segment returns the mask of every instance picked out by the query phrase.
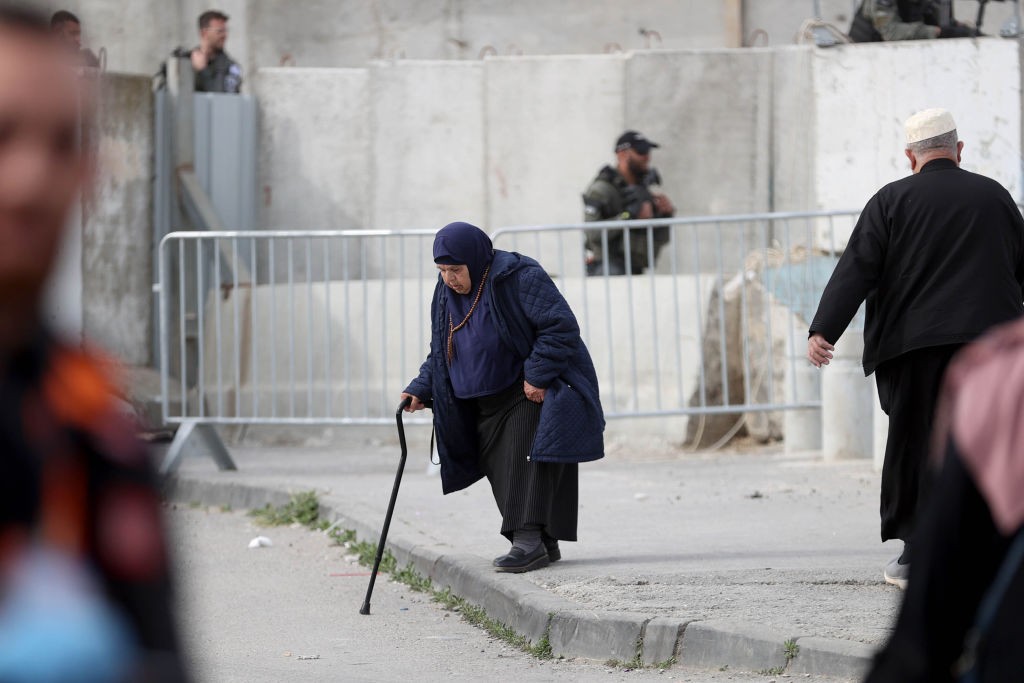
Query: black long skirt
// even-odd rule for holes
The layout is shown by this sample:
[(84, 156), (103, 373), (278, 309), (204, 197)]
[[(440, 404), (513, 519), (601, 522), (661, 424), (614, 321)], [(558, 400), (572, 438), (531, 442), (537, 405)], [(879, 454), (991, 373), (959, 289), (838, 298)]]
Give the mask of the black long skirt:
[(578, 465), (530, 461), (529, 457), (541, 414), (541, 405), (526, 399), (521, 380), (510, 387), (496, 394), (476, 399), (478, 411), (477, 428), (480, 446), (480, 467), (490, 484), (495, 501), (502, 516), (501, 534), (511, 541), (514, 531), (529, 526), (539, 527), (545, 537), (574, 542), (577, 537), (578, 491)]

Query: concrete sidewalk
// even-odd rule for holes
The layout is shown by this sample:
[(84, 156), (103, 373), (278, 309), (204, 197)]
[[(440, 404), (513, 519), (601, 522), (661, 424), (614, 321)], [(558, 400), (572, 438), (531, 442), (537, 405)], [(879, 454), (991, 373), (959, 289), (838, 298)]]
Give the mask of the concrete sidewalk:
[[(885, 640), (899, 604), (900, 592), (882, 581), (882, 567), (901, 547), (878, 542), (878, 479), (869, 462), (822, 463), (811, 454), (801, 458), (769, 452), (692, 455), (677, 453), (616, 454), (598, 462), (581, 465), (579, 543), (562, 543), (563, 560), (545, 569), (521, 575), (495, 574), (489, 560), (507, 550), (507, 542), (498, 534), (500, 519), (485, 480), (456, 495), (441, 496), (439, 477), (427, 475), (427, 445), (410, 436), (410, 453), (388, 541), (401, 566), (409, 562), (439, 585), (486, 609), (488, 614), (536, 642), (547, 636), (555, 656), (630, 661), (638, 654), (648, 665), (674, 658), (696, 667), (784, 671), (859, 679), (873, 651)], [(377, 542), (400, 454), (397, 443), (375, 441), (328, 449), (234, 448), (238, 472), (218, 472), (209, 460), (186, 461), (167, 487), (172, 499), (245, 508), (286, 502), (289, 493), (315, 489), (320, 495), (322, 514), (356, 530), (360, 538)]]

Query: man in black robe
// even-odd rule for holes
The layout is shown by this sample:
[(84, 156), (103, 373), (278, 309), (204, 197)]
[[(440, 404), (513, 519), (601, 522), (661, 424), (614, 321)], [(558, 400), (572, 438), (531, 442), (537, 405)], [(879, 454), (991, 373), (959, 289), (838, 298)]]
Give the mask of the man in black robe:
[(1024, 220), (1009, 193), (995, 181), (959, 168), (962, 149), (951, 114), (943, 109), (930, 109), (917, 113), (906, 121), (907, 155), (913, 175), (884, 186), (866, 205), (823, 294), (809, 331), (808, 358), (817, 367), (828, 364), (833, 348), (862, 302), (866, 300), (863, 364), (866, 376), (875, 371), (881, 407), (890, 417), (881, 488), (881, 540), (903, 539), (905, 551), (886, 566), (884, 578), (903, 589), (909, 569), (911, 541), (918, 511), (926, 495), (926, 462), (936, 396), (946, 367), (956, 350), (994, 325), (1018, 317), (1024, 308)]

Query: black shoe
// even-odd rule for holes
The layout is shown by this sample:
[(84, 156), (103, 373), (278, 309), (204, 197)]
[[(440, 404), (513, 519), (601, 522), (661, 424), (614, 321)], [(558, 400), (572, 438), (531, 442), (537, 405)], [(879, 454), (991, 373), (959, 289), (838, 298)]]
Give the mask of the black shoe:
[(550, 562), (555, 562), (561, 560), (561, 555), (557, 539), (551, 538), (543, 538), (543, 544), (547, 551)]
[(527, 553), (520, 548), (513, 547), (508, 554), (493, 561), (497, 572), (516, 573), (521, 573), (543, 568), (550, 564), (548, 553), (542, 542), (531, 552)]

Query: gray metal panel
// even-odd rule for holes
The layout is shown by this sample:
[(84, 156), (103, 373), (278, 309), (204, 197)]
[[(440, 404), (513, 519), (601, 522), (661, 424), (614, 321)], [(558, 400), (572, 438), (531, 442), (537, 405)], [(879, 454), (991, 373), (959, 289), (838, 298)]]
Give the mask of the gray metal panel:
[(210, 198), (224, 227), (230, 230), (255, 229), (256, 201), (256, 155), (257, 133), (256, 101), (252, 96), (203, 93), (195, 96), (195, 168), (201, 185)]
[[(158, 90), (154, 97), (154, 125), (153, 226), (153, 263), (154, 285), (158, 283), (159, 246), (163, 237), (176, 228), (172, 224), (174, 212), (175, 193), (174, 178), (174, 152), (172, 132), (173, 128), (170, 99), (166, 90)], [(159, 358), (159, 317), (154, 314), (152, 336), (152, 358)], [(153, 291), (153, 311), (159, 311), (159, 294)]]
[(212, 95), (196, 93), (194, 97), (194, 166), (201, 185), (209, 195), (209, 180), (212, 163), (211, 159), (214, 153), (212, 145), (211, 122), (213, 104)]

